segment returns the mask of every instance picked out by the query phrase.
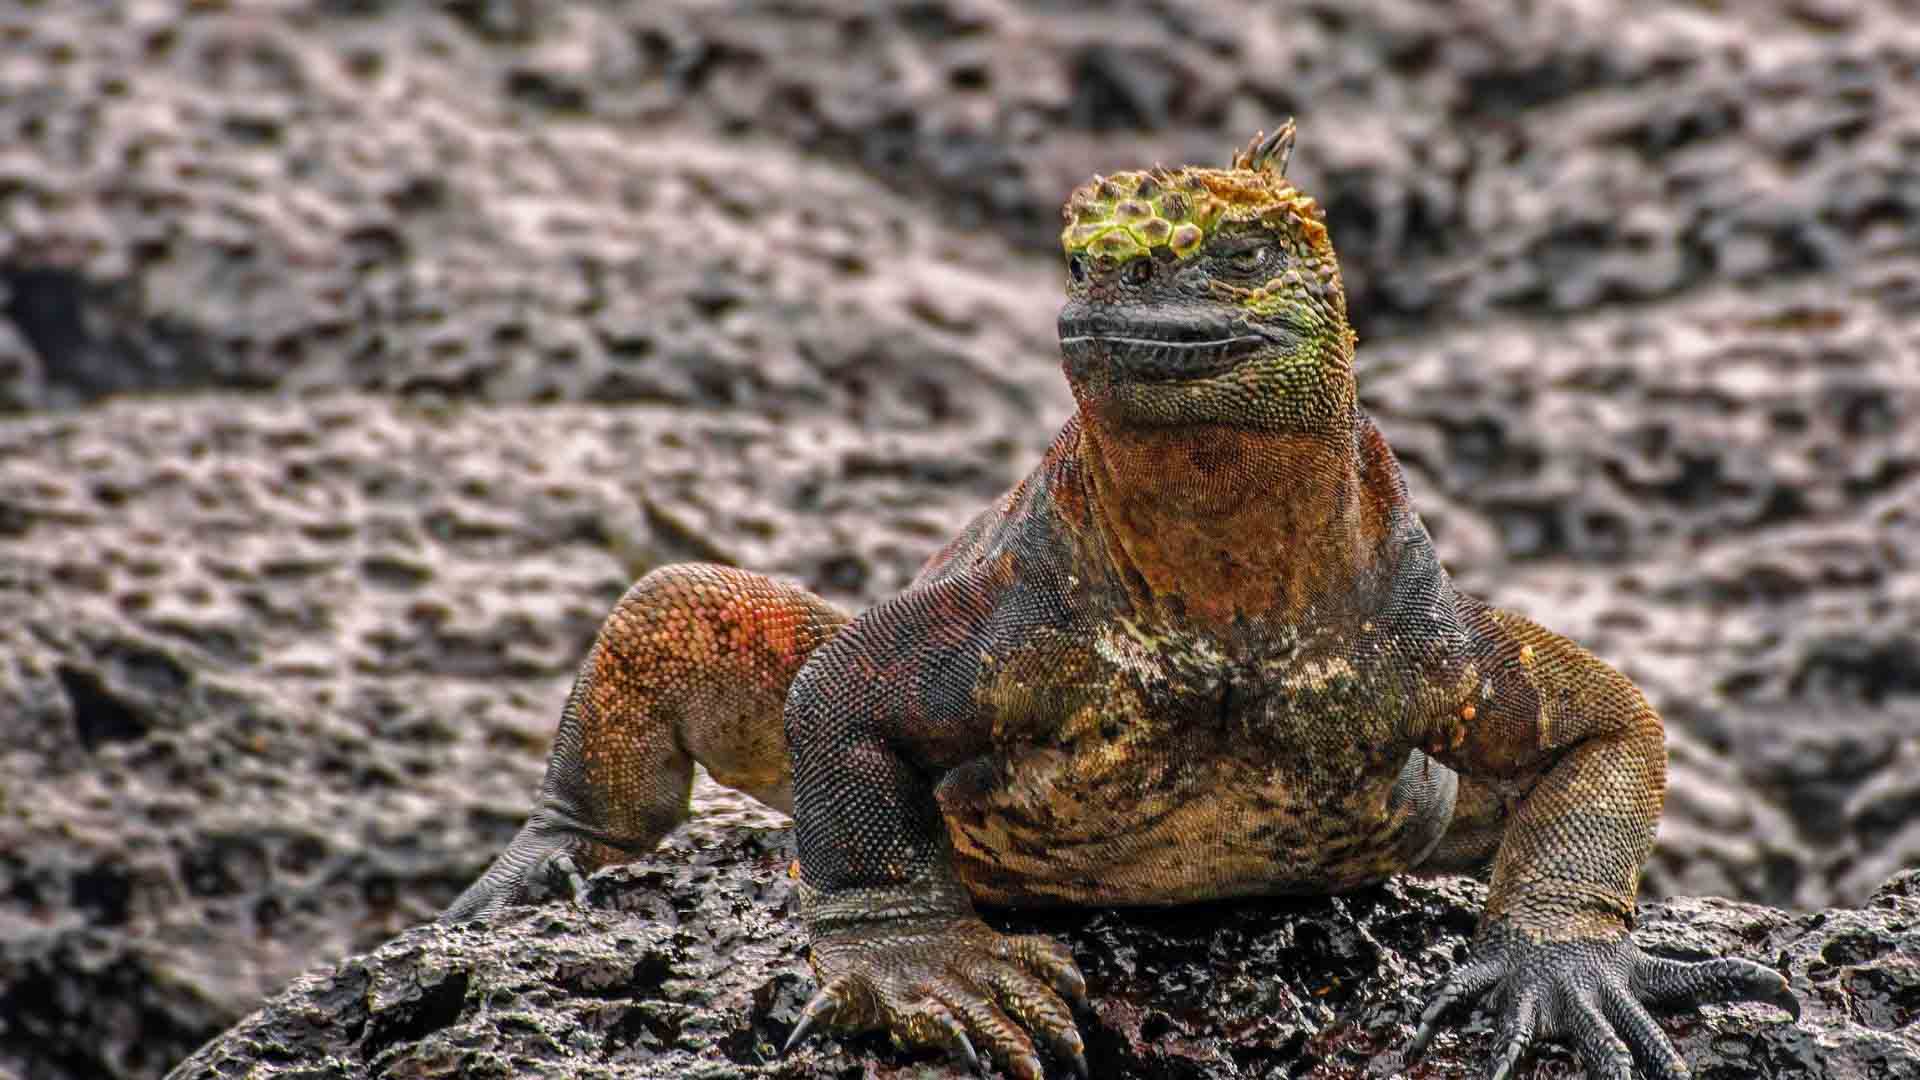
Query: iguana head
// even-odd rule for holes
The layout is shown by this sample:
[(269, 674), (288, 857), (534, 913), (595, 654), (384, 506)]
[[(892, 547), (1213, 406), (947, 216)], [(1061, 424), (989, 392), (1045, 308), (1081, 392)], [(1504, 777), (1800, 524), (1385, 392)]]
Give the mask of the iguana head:
[(1058, 322), (1066, 373), (1083, 410), (1105, 423), (1137, 427), (1200, 427), (1219, 425), (1279, 432), (1325, 431), (1349, 422), (1355, 396), (1352, 367), (1354, 341), (1337, 264), (1317, 202), (1284, 177), (1295, 133), (1291, 120), (1271, 137), (1257, 136), (1222, 169), (1191, 167), (1126, 172), (1093, 179), (1071, 194), (1062, 235), (1069, 295)]

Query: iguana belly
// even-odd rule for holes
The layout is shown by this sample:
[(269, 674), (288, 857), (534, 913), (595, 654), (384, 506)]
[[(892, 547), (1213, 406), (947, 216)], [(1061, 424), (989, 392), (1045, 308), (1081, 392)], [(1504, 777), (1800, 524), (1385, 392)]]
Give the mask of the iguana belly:
[(951, 772), (936, 789), (959, 873), (979, 899), (1007, 903), (1156, 904), (1235, 896), (1331, 892), (1375, 882), (1402, 871), (1428, 849), (1451, 811), (1395, 797), (1395, 785), (1411, 748), (1396, 743), (1396, 722), (1415, 705), (1401, 696), (1405, 681), (1386, 663), (1364, 670), (1348, 660), (1351, 644), (1337, 633), (1271, 632), (1272, 652), (1242, 652), (1200, 635), (1148, 631), (1118, 619), (1068, 633), (1023, 633), (1020, 646), (984, 658), (975, 702), (993, 716), (992, 752)]
[(1405, 869), (1425, 844), (1431, 825), (1391, 801), (1395, 771), (1360, 758), (1293, 762), (1287, 765), (1204, 745), (1216, 732), (1200, 740), (1175, 740), (1144, 754), (1041, 748), (967, 770), (938, 791), (959, 874), (979, 900), (996, 903), (1163, 904), (1233, 896), (1334, 892), (1378, 881)]

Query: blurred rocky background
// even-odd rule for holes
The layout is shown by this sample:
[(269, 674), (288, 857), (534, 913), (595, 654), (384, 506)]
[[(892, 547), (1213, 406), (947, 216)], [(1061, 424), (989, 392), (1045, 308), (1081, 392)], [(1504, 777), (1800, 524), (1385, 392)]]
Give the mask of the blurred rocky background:
[[(628, 580), (665, 561), (711, 558), (789, 576), (854, 607), (896, 590), (943, 538), (1026, 469), (1070, 410), (1053, 347), (1059, 200), (1087, 174), (1145, 163), (1220, 162), (1253, 131), (1297, 115), (1303, 134), (1291, 173), (1326, 204), (1362, 338), (1362, 387), (1459, 582), (1579, 639), (1638, 679), (1668, 718), (1675, 766), (1648, 894), (1712, 894), (1799, 908), (1858, 903), (1920, 852), (1920, 404), (1920, 9), (1910, 2), (1631, 3), (1343, 3), (694, 0), (576, 3), (338, 0), (17, 0), (0, 12), (0, 1074), (154, 1078), (301, 971), (375, 946), (443, 906), (513, 832), (526, 808), (572, 668)], [(769, 816), (706, 786), (707, 831)]]

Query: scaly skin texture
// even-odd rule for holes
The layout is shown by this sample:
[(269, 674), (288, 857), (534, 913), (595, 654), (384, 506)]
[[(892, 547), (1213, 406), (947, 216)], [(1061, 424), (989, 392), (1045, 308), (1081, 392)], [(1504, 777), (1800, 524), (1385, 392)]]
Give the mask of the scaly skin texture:
[(647, 575), (608, 620), (569, 700), (537, 810), (505, 854), (448, 912), (454, 918), (522, 899), (533, 886), (644, 852), (685, 815), (691, 764), (796, 815), (803, 902), (821, 987), (793, 1036), (820, 1022), (889, 1029), (904, 1043), (991, 1058), (1016, 1077), (1042, 1076), (1042, 1054), (1085, 1072), (1070, 1006), (1086, 989), (1066, 951), (1043, 938), (1001, 936), (976, 917), (973, 904), (1146, 904), (1352, 889), (1407, 871), (1492, 875), (1476, 953), (1437, 993), (1410, 1050), (1417, 1054), (1449, 1014), (1485, 996), (1501, 1016), (1494, 1076), (1505, 1076), (1536, 1037), (1570, 1040), (1597, 1078), (1687, 1072), (1646, 1006), (1751, 997), (1797, 1009), (1779, 974), (1742, 960), (1689, 964), (1642, 955), (1629, 936), (1639, 870), (1650, 849), (1666, 783), (1662, 723), (1630, 681), (1561, 636), (1454, 591), (1414, 510), (1391, 449), (1356, 402), (1354, 350), (1337, 263), (1317, 204), (1283, 177), (1292, 125), (1236, 154), (1228, 169), (1158, 169), (1093, 179), (1066, 206), (1067, 303), (1059, 319), (1064, 368), (1079, 407), (1036, 470), (932, 559), (908, 590), (852, 620), (805, 592), (729, 568), (678, 565)]
[(567, 699), (537, 803), (525, 827), (492, 866), (443, 913), (442, 920), (466, 918), (529, 899), (531, 887), (645, 854), (687, 817), (696, 759), (720, 782), (791, 814), (793, 797), (786, 741), (777, 719), (789, 687), (807, 657), (848, 620), (842, 611), (802, 590), (759, 575), (724, 567), (688, 563), (651, 573), (629, 589), (605, 621)]

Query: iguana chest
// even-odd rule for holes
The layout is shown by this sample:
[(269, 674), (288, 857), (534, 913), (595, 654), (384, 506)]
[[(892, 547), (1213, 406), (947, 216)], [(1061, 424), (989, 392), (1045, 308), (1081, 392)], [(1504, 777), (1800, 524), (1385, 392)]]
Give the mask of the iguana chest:
[(1410, 824), (1390, 806), (1390, 792), (1408, 749), (1394, 738), (1407, 707), (1407, 672), (1383, 657), (1358, 657), (1334, 633), (1277, 642), (1265, 653), (1231, 655), (1205, 638), (1154, 634), (1117, 620), (1084, 635), (1044, 632), (985, 657), (975, 699), (993, 720), (992, 753), (953, 771), (937, 790), (961, 876), (982, 900), (1013, 903), (1172, 903), (1225, 896), (1334, 891), (1376, 881), (1405, 868)]

